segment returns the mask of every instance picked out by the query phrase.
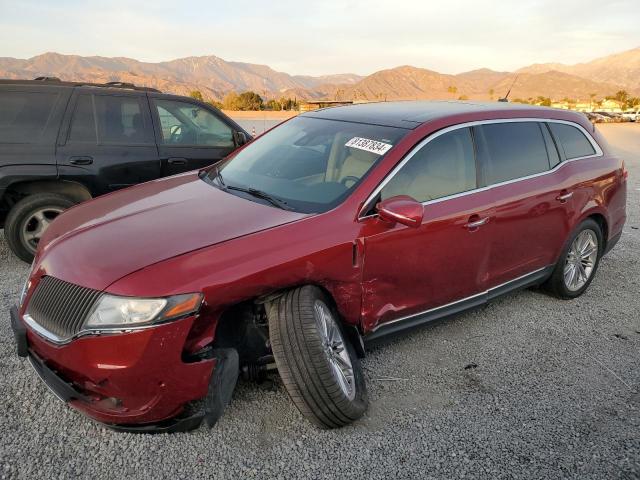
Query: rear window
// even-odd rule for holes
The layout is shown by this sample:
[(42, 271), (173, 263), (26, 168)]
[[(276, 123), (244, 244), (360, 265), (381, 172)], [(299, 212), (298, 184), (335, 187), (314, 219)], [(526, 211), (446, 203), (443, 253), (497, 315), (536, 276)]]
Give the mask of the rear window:
[(71, 143), (97, 143), (97, 139), (92, 97), (89, 95), (81, 95), (78, 98), (73, 115), (68, 141)]
[(479, 146), (479, 152), (484, 161), (486, 168), (486, 183), (490, 185), (527, 176), (548, 170), (550, 166), (547, 150), (541, 128), (542, 124), (538, 122), (509, 122), (507, 123), (489, 124), (480, 126), (476, 129)]
[(558, 143), (559, 148), (563, 149), (565, 154), (566, 159), (571, 159), (593, 155), (596, 153), (592, 144), (579, 129), (570, 125), (558, 123), (549, 123), (549, 126)]
[(83, 94), (78, 97), (73, 115), (68, 139), (68, 143), (98, 143), (126, 145), (153, 143), (151, 129), (146, 116), (143, 112), (145, 107), (144, 99), (134, 96), (116, 96)]
[(0, 93), (0, 143), (36, 143), (40, 140), (58, 97), (58, 93), (24, 92), (5, 91)]

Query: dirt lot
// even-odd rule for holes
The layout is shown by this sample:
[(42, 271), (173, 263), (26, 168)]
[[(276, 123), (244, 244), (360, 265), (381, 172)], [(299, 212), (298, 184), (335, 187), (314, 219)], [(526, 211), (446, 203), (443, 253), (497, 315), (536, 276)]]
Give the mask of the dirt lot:
[[(116, 478), (390, 478), (640, 478), (640, 232), (640, 123), (601, 126), (613, 146), (625, 157), (630, 171), (627, 226), (618, 247), (604, 259), (589, 292), (577, 300), (562, 302), (533, 289), (516, 293), (448, 321), (421, 329), (369, 352), (364, 362), (371, 400), (368, 415), (351, 427), (333, 431), (317, 431), (298, 414), (278, 380), (261, 385), (243, 384), (236, 390), (231, 406), (216, 427), (183, 434), (152, 436), (114, 433), (86, 419), (54, 398), (26, 363), (15, 356), (8, 312), (0, 316), (0, 478), (65, 478), (69, 477)], [(0, 238), (0, 311), (7, 312), (20, 290), (27, 267), (10, 254)]]

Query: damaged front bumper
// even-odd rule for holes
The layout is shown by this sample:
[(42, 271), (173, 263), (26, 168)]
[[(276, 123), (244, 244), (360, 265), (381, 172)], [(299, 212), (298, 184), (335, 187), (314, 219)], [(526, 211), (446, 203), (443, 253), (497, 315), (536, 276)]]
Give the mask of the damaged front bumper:
[[(10, 312), (12, 329), (16, 340), (18, 356), (27, 358), (41, 379), (56, 396), (84, 414), (114, 430), (143, 433), (170, 433), (197, 429), (205, 418), (211, 426), (218, 419), (231, 396), (238, 376), (238, 355), (234, 349), (212, 349), (207, 357), (194, 362), (185, 362), (182, 356), (184, 343), (193, 322), (191, 317), (139, 331), (81, 338), (63, 345), (57, 345), (49, 342), (27, 327), (20, 318), (17, 308), (13, 307)], [(196, 403), (200, 405), (191, 414), (185, 414), (186, 407)]]

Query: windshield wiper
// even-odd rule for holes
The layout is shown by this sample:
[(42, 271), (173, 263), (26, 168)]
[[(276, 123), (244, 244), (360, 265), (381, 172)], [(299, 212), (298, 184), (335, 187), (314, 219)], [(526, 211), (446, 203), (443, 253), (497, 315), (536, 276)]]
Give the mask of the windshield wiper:
[(214, 171), (213, 169), (214, 177), (218, 182), (223, 189), (226, 191), (227, 187), (223, 179), (222, 175), (218, 166), (214, 166)]
[(280, 199), (260, 190), (253, 188), (247, 188), (235, 186), (226, 186), (225, 184), (225, 189), (238, 191), (249, 194), (257, 198), (263, 199), (275, 206), (282, 209), (291, 211), (293, 209), (285, 201)]

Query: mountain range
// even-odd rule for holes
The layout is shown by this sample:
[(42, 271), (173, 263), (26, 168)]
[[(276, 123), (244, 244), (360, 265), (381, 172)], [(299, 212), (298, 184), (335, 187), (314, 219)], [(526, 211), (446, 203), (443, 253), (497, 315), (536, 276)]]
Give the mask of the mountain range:
[(521, 68), (514, 72), (495, 71), (487, 68), (452, 75), (412, 66), (401, 66), (364, 76), (349, 73), (318, 76), (293, 75), (277, 71), (266, 65), (227, 61), (215, 56), (188, 57), (159, 63), (142, 62), (131, 58), (67, 55), (50, 52), (27, 59), (0, 57), (0, 78), (32, 78), (40, 76), (51, 76), (66, 80), (93, 82), (121, 81), (157, 88), (163, 91), (186, 95), (198, 89), (206, 99), (220, 100), (230, 91), (240, 92), (251, 90), (269, 98), (287, 96), (303, 99), (356, 100), (381, 100), (443, 98), (498, 99), (511, 89), (510, 98), (527, 98), (541, 96), (557, 99), (568, 98), (587, 101), (592, 93), (601, 98), (623, 89), (635, 96), (640, 96), (640, 47), (575, 65), (555, 63), (535, 64)]

